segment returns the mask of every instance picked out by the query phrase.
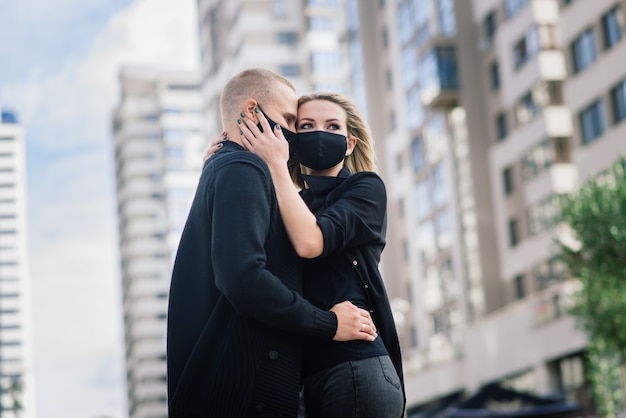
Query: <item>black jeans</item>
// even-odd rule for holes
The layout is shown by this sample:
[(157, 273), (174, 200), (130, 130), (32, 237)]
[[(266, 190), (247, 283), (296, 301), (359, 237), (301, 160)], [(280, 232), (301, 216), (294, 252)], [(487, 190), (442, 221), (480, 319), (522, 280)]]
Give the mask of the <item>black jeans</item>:
[(401, 418), (404, 400), (400, 380), (388, 355), (360, 360), (344, 362), (307, 377), (304, 381), (304, 399), (307, 418)]

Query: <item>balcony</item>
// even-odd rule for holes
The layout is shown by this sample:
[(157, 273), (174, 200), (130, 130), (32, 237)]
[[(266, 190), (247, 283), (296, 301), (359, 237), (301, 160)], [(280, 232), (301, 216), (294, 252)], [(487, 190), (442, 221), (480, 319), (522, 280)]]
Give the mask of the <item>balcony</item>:
[(420, 60), (421, 72), (421, 91), (420, 95), (423, 106), (434, 108), (450, 108), (456, 106), (459, 100), (459, 83), (455, 48), (450, 46), (439, 46), (433, 48)]

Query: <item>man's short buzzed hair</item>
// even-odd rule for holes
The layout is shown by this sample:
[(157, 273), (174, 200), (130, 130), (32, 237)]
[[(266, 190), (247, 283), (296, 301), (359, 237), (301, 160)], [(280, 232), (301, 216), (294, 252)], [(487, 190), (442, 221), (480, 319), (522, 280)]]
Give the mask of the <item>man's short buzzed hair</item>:
[(222, 92), (220, 103), (220, 109), (223, 120), (235, 118), (241, 111), (241, 107), (244, 101), (250, 98), (254, 99), (261, 103), (265, 103), (272, 101), (273, 87), (277, 83), (281, 83), (288, 86), (295, 92), (295, 88), (291, 82), (284, 77), (270, 70), (258, 68), (251, 68), (243, 71), (234, 76), (226, 85)]

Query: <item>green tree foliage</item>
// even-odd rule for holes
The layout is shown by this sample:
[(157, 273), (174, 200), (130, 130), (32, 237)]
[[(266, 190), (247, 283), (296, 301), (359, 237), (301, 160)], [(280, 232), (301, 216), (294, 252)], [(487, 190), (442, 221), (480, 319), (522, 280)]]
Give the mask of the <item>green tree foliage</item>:
[[(592, 383), (598, 406), (604, 416), (613, 416), (617, 404), (621, 404), (624, 398), (620, 383), (616, 376), (623, 375), (626, 356), (626, 177), (625, 173), (626, 161), (622, 158), (614, 164), (612, 168), (585, 183), (575, 192), (561, 199), (561, 221), (568, 225), (573, 235), (574, 243), (560, 241), (562, 258), (571, 276), (580, 280), (580, 290), (575, 294), (571, 312), (589, 336), (588, 356)], [(609, 369), (618, 373), (607, 373)]]

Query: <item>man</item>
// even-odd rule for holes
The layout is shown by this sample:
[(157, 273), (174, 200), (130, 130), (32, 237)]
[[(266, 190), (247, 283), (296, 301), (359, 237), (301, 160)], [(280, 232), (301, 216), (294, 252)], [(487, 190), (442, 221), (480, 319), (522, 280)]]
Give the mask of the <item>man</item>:
[[(239, 135), (233, 135), (205, 165), (178, 249), (170, 290), (167, 344), (168, 390), (170, 418), (189, 417), (293, 417), (297, 416), (301, 360), (301, 339), (306, 336), (341, 341), (357, 339), (374, 340), (377, 333), (368, 313), (347, 302), (336, 305), (329, 312), (316, 308), (301, 297), (300, 261), (290, 243), (281, 220), (269, 171), (263, 160), (242, 148)], [(239, 132), (236, 120), (245, 117), (256, 118), (255, 109), (261, 107), (268, 117), (283, 127), (294, 129), (297, 109), (297, 101), (293, 84), (269, 70), (251, 69), (237, 75), (225, 86), (220, 103), (222, 120), (226, 132)]]

